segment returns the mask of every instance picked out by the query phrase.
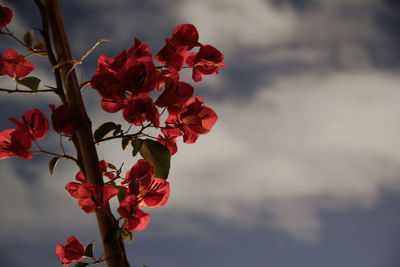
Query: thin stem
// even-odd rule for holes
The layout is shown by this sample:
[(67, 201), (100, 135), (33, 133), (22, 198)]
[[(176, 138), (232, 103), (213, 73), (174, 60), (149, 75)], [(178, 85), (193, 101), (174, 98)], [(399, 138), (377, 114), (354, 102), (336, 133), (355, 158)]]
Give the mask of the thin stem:
[(6, 30), (7, 31), (3, 34), (9, 35), (11, 37), (24, 47), (33, 52), (33, 49), (25, 45), (25, 43), (24, 43), (20, 40), (9, 30), (7, 26), (4, 26), (4, 27)]
[[(46, 8), (43, 3), (39, 0), (34, 0), (34, 1), (38, 8), (41, 16), (42, 22), (42, 29), (40, 32), (44, 40), (46, 47), (47, 56), (51, 66), (53, 66), (57, 65), (57, 61), (52, 49), (49, 32), (49, 25)], [(63, 88), (62, 77), (59, 69), (53, 71), (56, 83), (57, 88), (56, 92), (59, 96), (64, 105), (65, 103), (66, 105), (66, 100)]]
[(32, 94), (48, 92), (55, 92), (55, 90), (53, 89), (42, 89), (34, 91), (30, 90), (26, 90), (16, 89), (14, 90), (10, 89), (0, 88), (0, 92), (6, 92), (10, 94), (15, 93), (21, 93)]
[[(125, 133), (121, 135), (116, 136), (112, 136), (104, 138), (94, 143), (97, 144), (106, 141), (116, 139), (128, 137), (127, 138), (139, 137), (141, 135), (150, 136), (143, 133), (143, 131), (147, 128), (151, 127), (152, 123), (148, 123), (150, 124), (144, 125), (142, 123), (142, 127), (137, 133), (126, 135)], [(153, 136), (152, 138), (154, 138)]]
[(66, 154), (65, 151), (64, 147), (62, 143), (62, 136), (60, 133), (60, 140), (59, 138), (60, 146), (64, 155)]

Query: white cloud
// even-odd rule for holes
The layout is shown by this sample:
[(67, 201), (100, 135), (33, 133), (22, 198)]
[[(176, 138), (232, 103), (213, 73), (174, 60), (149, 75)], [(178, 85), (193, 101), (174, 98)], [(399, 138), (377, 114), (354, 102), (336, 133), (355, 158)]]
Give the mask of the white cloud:
[[(248, 102), (208, 103), (218, 111), (220, 119), (209, 136), (201, 136), (197, 145), (185, 145), (176, 156), (171, 175), (173, 193), (167, 209), (203, 214), (218, 220), (222, 219), (239, 226), (252, 226), (255, 222), (266, 227), (274, 226), (305, 240), (317, 240), (319, 231), (323, 229), (317, 212), (322, 209), (346, 209), (350, 207), (373, 207), (382, 189), (400, 190), (396, 172), (400, 157), (396, 148), (400, 145), (397, 135), (399, 131), (397, 114), (400, 110), (396, 101), (400, 95), (397, 87), (400, 79), (394, 75), (372, 72), (360, 73), (337, 73), (326, 76), (308, 75), (281, 82), (262, 90)], [(265, 221), (264, 213), (273, 215), (272, 221)]]

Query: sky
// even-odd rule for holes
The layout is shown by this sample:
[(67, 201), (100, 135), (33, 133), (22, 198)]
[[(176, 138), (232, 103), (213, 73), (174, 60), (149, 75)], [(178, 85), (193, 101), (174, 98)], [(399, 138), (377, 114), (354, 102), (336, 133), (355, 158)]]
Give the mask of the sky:
[[(78, 59), (100, 39), (106, 38), (112, 41), (101, 44), (78, 69), (78, 79), (86, 81), (95, 73), (97, 58), (101, 53), (114, 58), (122, 49), (129, 49), (135, 37), (149, 45), (154, 55), (164, 44), (164, 39), (170, 36), (174, 27), (183, 23), (192, 23), (198, 29), (201, 43), (213, 45), (225, 55), (224, 61), (227, 66), (217, 75), (205, 76), (202, 83), (193, 83), (190, 72), (183, 74), (183, 79), (195, 87), (195, 92), (203, 97), (205, 104), (217, 112), (219, 119), (210, 133), (200, 137), (196, 144), (188, 145), (180, 143), (178, 153), (173, 157), (169, 180), (171, 184), (171, 196), (166, 206), (152, 211), (149, 227), (135, 234), (135, 241), (126, 247), (132, 266), (164, 267), (237, 266), (306, 267), (396, 267), (400, 265), (400, 138), (400, 74), (400, 6), (396, 0), (357, 0), (202, 0), (139, 1), (123, 0), (60, 0), (73, 57)], [(6, 159), (1, 161), (0, 196), (0, 262), (5, 266), (61, 266), (54, 250), (56, 244), (64, 244), (71, 234), (86, 244), (97, 240), (97, 257), (101, 255), (100, 241), (94, 216), (85, 214), (63, 187), (75, 178), (76, 167), (65, 161), (58, 165), (53, 176), (49, 175), (46, 155), (37, 155), (34, 160)], [(24, 96), (1, 94), (0, 131), (13, 127), (8, 117), (19, 118), (25, 111), (38, 107), (47, 115), (51, 114), (47, 104), (59, 104), (57, 97), (46, 95)], [(35, 27), (40, 27), (39, 14), (31, 1), (15, 0), (1, 0), (0, 4), (14, 9), (14, 20), (9, 26), (18, 36)], [(100, 98), (94, 90), (85, 87), (83, 95), (94, 126), (99, 126), (103, 121), (121, 120), (121, 114), (109, 115), (99, 108)], [(117, 142), (98, 147), (100, 158), (130, 167), (136, 162), (127, 152), (121, 153)], [(44, 85), (55, 85), (45, 59), (31, 59), (37, 67), (32, 74), (41, 78)], [(57, 137), (53, 135), (40, 143), (51, 149), (57, 149)], [(17, 45), (1, 35), (0, 52)], [(3, 76), (0, 86), (12, 88), (13, 82)]]

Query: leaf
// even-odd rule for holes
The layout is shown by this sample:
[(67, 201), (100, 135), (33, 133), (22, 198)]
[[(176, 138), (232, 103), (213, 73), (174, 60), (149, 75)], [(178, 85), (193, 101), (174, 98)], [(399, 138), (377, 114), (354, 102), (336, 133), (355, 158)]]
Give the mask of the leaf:
[(139, 151), (143, 158), (146, 160), (154, 167), (155, 171), (154, 177), (160, 178), (166, 180), (168, 177), (170, 166), (171, 155), (168, 148), (162, 144), (156, 141), (149, 139), (145, 139), (142, 144)]
[(103, 138), (107, 136), (111, 131), (117, 128), (119, 126), (112, 122), (107, 122), (98, 127), (94, 133), (94, 139), (96, 143), (100, 142)]
[(38, 88), (39, 85), (41, 80), (33, 76), (29, 76), (22, 79), (16, 79), (17, 83), (27, 87), (31, 89), (32, 91), (37, 92)]
[(39, 55), (40, 56), (46, 57), (47, 56), (47, 52), (45, 43), (41, 41), (36, 42), (33, 46), (33, 47), (35, 54)]
[(121, 129), (122, 126), (120, 124), (116, 125), (118, 126), (117, 129), (115, 129), (112, 135), (115, 136), (119, 135), (117, 134), (123, 135), (123, 131)]
[(83, 262), (78, 262), (74, 264), (74, 267), (84, 267), (89, 266), (89, 263)]
[(133, 148), (132, 155), (134, 157), (136, 156), (140, 149), (142, 145), (144, 140), (140, 139), (135, 139), (131, 141), (131, 144)]
[(53, 157), (49, 162), (49, 169), (51, 176), (53, 173), (54, 169), (56, 166), (60, 158), (61, 157), (55, 156), (57, 157)]
[(132, 242), (134, 238), (134, 234), (132, 232), (128, 231), (129, 235), (129, 243), (131, 243)]
[(117, 170), (117, 168), (115, 167), (116, 166), (110, 163), (107, 163), (107, 167), (111, 169)]
[(23, 37), (24, 42), (27, 47), (31, 48), (32, 46), (33, 41), (34, 37), (34, 33), (33, 30), (29, 30), (31, 31), (26, 32)]
[(123, 240), (124, 241), (125, 241), (129, 238), (130, 238), (129, 232), (130, 233), (125, 227), (124, 229), (122, 229), (121, 233)]
[(83, 255), (87, 257), (89, 257), (95, 259), (94, 256), (94, 245), (95, 241), (92, 241), (91, 243), (86, 246), (85, 250)]
[(122, 149), (125, 150), (127, 146), (128, 146), (130, 142), (130, 138), (125, 138), (127, 137), (123, 138), (122, 137), (121, 143)]
[(122, 186), (116, 186), (116, 187), (119, 191), (117, 195), (117, 197), (120, 203), (121, 202), (125, 199), (126, 193), (125, 195), (126, 187)]

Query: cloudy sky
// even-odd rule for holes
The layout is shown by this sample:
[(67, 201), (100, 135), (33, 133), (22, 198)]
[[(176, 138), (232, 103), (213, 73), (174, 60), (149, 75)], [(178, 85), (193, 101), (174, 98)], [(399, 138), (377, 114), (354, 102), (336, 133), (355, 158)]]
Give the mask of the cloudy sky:
[[(132, 265), (138, 267), (216, 266), (327, 267), (396, 267), (400, 265), (400, 124), (400, 6), (397, 1), (359, 0), (202, 0), (137, 1), (119, 0), (60, 0), (74, 58), (79, 59), (98, 39), (107, 38), (112, 42), (101, 44), (79, 69), (79, 79), (88, 80), (95, 73), (97, 57), (101, 54), (113, 57), (120, 51), (131, 46), (135, 37), (149, 45), (155, 54), (176, 25), (190, 22), (198, 28), (201, 42), (212, 44), (224, 53), (226, 66), (218, 75), (205, 77), (204, 82), (194, 85), (207, 104), (218, 113), (219, 119), (210, 134), (200, 137), (196, 145), (180, 145), (178, 154), (173, 157), (170, 179), (172, 194), (166, 207), (151, 211), (151, 222), (147, 229), (135, 234), (135, 240), (127, 249)], [(63, 187), (75, 176), (76, 168), (66, 161), (58, 165), (54, 176), (48, 174), (46, 156), (37, 156), (35, 160), (6, 159), (1, 161), (0, 198), (0, 262), (5, 266), (60, 266), (55, 251), (55, 244), (62, 243), (72, 234), (86, 244), (95, 239), (100, 247), (95, 218), (82, 212)], [(23, 112), (38, 106), (49, 116), (48, 103), (59, 104), (54, 96), (21, 96), (1, 94), (0, 131), (12, 127), (7, 117), (20, 117)], [(4, 0), (0, 4), (14, 8), (15, 18), (9, 27), (19, 36), (33, 27), (40, 27), (39, 15), (32, 1)], [(121, 115), (111, 116), (99, 109), (99, 97), (89, 88), (85, 88), (84, 95), (94, 126), (99, 125), (105, 120), (119, 120)], [(117, 142), (99, 148), (100, 158), (130, 166), (136, 161), (117, 149)], [(37, 68), (33, 73), (50, 85), (54, 84), (44, 59), (36, 59)], [(0, 45), (1, 53), (14, 44), (2, 36)], [(42, 143), (49, 148), (57, 149), (55, 135)], [(13, 86), (6, 78), (1, 78), (0, 87)], [(193, 85), (187, 72), (184, 79)]]

